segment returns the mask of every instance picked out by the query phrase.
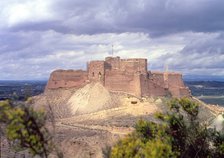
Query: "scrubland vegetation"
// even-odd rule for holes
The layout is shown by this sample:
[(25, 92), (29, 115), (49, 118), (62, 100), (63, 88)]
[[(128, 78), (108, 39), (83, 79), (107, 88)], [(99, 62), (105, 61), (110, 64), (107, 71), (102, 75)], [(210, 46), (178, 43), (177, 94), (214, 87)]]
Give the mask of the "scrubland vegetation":
[(200, 123), (197, 118), (199, 110), (198, 104), (194, 102), (187, 98), (180, 99), (173, 99), (167, 104), (171, 110), (171, 112), (166, 114), (158, 113), (157, 112), (156, 117), (162, 121), (158, 124), (141, 120), (138, 121), (135, 127), (136, 131), (121, 140), (112, 148), (111, 157), (114, 158), (168, 158), (172, 157), (183, 158), (204, 158), (208, 157), (215, 158), (220, 158), (224, 157), (224, 135), (223, 131), (216, 131), (216, 129), (208, 128), (208, 125)]
[(51, 138), (53, 138), (49, 131), (46, 127), (46, 116), (44, 112), (42, 111), (34, 111), (32, 107), (28, 105), (31, 100), (29, 100), (25, 103), (19, 102), (14, 103), (10, 101), (4, 101), (0, 102), (0, 114), (1, 134), (6, 136), (12, 147), (17, 151), (28, 150), (31, 155), (33, 156), (38, 155), (42, 157), (48, 157), (48, 156), (55, 148)]

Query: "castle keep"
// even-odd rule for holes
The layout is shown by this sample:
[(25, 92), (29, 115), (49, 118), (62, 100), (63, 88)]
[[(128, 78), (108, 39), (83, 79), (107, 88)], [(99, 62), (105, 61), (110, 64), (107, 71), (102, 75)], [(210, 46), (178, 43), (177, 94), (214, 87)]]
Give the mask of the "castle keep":
[(184, 84), (182, 78), (182, 74), (178, 73), (170, 72), (155, 72), (147, 70), (147, 59), (138, 58), (128, 59), (120, 59), (120, 57), (106, 57), (105, 60), (94, 61), (90, 61), (87, 65), (87, 71), (79, 70), (57, 70), (51, 73), (46, 89), (69, 88), (80, 88), (91, 82), (101, 82), (104, 87), (113, 92), (122, 92), (134, 95), (139, 97), (150, 96), (169, 96), (178, 97), (189, 96), (191, 95), (189, 90)]

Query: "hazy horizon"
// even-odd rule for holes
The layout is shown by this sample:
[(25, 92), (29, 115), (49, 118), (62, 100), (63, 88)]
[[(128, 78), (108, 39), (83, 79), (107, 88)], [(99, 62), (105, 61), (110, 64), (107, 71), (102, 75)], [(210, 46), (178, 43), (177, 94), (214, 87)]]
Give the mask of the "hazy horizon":
[[(224, 82), (224, 77), (216, 76), (206, 76), (200, 75), (202, 76), (198, 75), (183, 75), (183, 80), (186, 81), (211, 81)], [(0, 82), (7, 81), (21, 81), (34, 82), (32, 81), (36, 82), (34, 81), (43, 82), (47, 82), (49, 78), (44, 78), (46, 79), (6, 79), (4, 80), (0, 79)]]

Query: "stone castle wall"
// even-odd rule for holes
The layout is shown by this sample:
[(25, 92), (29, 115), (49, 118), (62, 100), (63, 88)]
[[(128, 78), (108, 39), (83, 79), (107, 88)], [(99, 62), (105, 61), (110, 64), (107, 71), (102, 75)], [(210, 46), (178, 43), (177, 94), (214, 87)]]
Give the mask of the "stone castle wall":
[(46, 89), (50, 89), (65, 88), (69, 88), (73, 87), (75, 88), (79, 88), (87, 84), (88, 76), (88, 75), (86, 71), (78, 70), (55, 70), (57, 71), (53, 71), (51, 74), (47, 84)]
[(101, 82), (108, 90), (113, 91), (118, 91), (127, 93), (132, 94), (139, 97), (146, 96), (164, 96), (171, 95), (175, 97), (190, 96), (190, 92), (188, 88), (184, 85), (181, 73), (156, 72), (152, 72), (147, 70), (147, 59), (143, 59), (139, 58), (135, 59), (120, 59), (120, 57), (108, 57), (103, 61), (93, 61), (89, 62), (87, 67), (87, 71), (77, 70), (79, 71), (69, 70), (59, 70), (52, 72), (52, 73), (48, 82), (46, 89), (67, 88), (73, 87), (75, 88), (79, 88), (85, 85), (90, 82)]
[(138, 58), (132, 59), (120, 59), (120, 57), (107, 57), (105, 60), (105, 64), (109, 66), (104, 67), (106, 68), (105, 69), (113, 70), (117, 70), (124, 71), (128, 73), (135, 73), (137, 72), (142, 73), (146, 73), (147, 71), (147, 59)]
[(106, 75), (104, 85), (108, 90), (113, 91), (125, 92), (131, 94), (138, 96), (140, 95), (140, 86), (138, 82), (139, 82), (139, 75), (128, 73), (124, 71), (120, 71), (112, 70), (110, 71), (106, 71)]
[[(178, 97), (185, 96), (189, 96), (190, 94), (190, 93), (189, 89), (185, 86), (182, 78), (182, 74), (178, 73), (168, 72), (151, 72), (151, 74), (148, 81), (148, 86), (149, 93), (143, 93), (143, 95), (155, 96), (159, 96), (170, 95)], [(147, 85), (142, 85), (145, 86)], [(143, 90), (143, 87), (142, 88)]]
[(122, 59), (120, 63), (120, 69), (129, 73), (144, 73), (144, 75), (147, 71), (147, 60), (145, 59)]
[(97, 81), (104, 82), (105, 72), (105, 62), (103, 61), (91, 61), (88, 65), (88, 79), (91, 81), (95, 81), (95, 82)]

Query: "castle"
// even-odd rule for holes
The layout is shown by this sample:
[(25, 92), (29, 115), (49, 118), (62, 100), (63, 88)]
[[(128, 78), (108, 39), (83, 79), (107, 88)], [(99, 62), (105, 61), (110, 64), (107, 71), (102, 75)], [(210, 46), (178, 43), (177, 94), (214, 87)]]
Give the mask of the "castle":
[(140, 58), (126, 59), (122, 59), (119, 57), (106, 57), (105, 60), (90, 61), (87, 65), (87, 71), (79, 70), (57, 70), (52, 72), (46, 87), (46, 89), (71, 88), (80, 88), (91, 82), (100, 82), (107, 89), (112, 92), (122, 92), (134, 95), (138, 97), (153, 96), (170, 96), (177, 97), (190, 96), (191, 94), (189, 89), (184, 84), (182, 78), (182, 74), (173, 72), (155, 72), (147, 70), (147, 59)]

